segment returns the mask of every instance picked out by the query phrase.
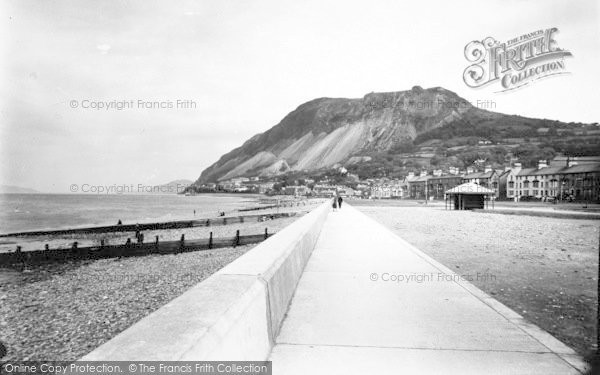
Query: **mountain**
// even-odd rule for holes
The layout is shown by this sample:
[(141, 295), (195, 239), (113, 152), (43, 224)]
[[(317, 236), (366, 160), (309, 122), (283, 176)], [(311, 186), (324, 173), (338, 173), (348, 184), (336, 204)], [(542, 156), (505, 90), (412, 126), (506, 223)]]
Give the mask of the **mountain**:
[[(379, 167), (384, 175), (400, 169), (441, 166), (446, 162), (453, 164), (468, 164), (481, 158), (497, 165), (521, 152), (514, 148), (524, 143), (535, 145), (538, 138), (568, 140), (564, 135), (577, 137), (576, 130), (582, 127), (591, 131), (592, 125), (566, 123), (501, 114), (476, 107), (454, 93), (441, 87), (425, 89), (415, 85), (411, 90), (385, 93), (371, 93), (357, 99), (331, 98), (318, 98), (303, 104), (286, 116), (281, 122), (262, 134), (255, 135), (239, 147), (222, 156), (218, 161), (203, 171), (195, 184), (220, 181), (239, 176), (271, 176), (297, 171), (311, 171), (343, 165), (366, 176)], [(569, 145), (557, 144), (549, 147), (555, 152), (564, 152)], [(535, 159), (540, 152), (535, 151), (530, 157)], [(489, 151), (495, 146), (503, 149)], [(542, 142), (536, 146), (548, 146)], [(594, 151), (595, 142), (589, 148)], [(480, 154), (479, 149), (488, 149)]]
[(8, 185), (0, 185), (0, 194), (39, 194), (40, 192), (36, 190), (33, 189), (16, 186)]

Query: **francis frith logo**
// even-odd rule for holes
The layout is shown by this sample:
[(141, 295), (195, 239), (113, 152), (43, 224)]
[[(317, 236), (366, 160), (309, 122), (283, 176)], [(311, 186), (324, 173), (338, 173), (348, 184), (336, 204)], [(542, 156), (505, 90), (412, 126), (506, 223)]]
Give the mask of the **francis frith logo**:
[(463, 80), (469, 87), (476, 88), (497, 82), (501, 85), (499, 92), (517, 89), (539, 79), (568, 73), (565, 66), (565, 57), (572, 56), (571, 52), (558, 47), (555, 37), (558, 32), (558, 28), (550, 28), (537, 30), (533, 32), (519, 36), (502, 43), (492, 37), (488, 37), (480, 41), (473, 41), (466, 45), (464, 51), (465, 58), (471, 63), (465, 70), (463, 74)]

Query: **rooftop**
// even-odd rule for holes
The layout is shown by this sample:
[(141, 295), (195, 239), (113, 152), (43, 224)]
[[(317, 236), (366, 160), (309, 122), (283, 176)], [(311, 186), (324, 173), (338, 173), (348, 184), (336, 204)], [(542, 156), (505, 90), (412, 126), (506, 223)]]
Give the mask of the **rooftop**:
[(567, 160), (573, 161), (577, 162), (581, 164), (598, 163), (600, 163), (600, 156), (589, 156), (571, 157), (560, 155), (559, 155), (550, 161), (550, 165), (565, 166), (566, 166)]
[(434, 176), (430, 177), (430, 180), (435, 179), (461, 179), (464, 177), (461, 175), (445, 175), (441, 176)]
[(492, 170), (493, 171), (485, 172), (476, 172), (468, 174), (467, 174), (462, 178), (468, 179), (485, 178), (489, 178), (493, 175), (494, 171)]
[(459, 194), (472, 195), (491, 194), (495, 194), (495, 191), (481, 186), (472, 182), (468, 182), (457, 186), (453, 188), (446, 191), (446, 194)]
[(517, 175), (520, 176), (530, 176), (545, 175), (562, 174), (585, 173), (596, 172), (600, 172), (600, 163), (591, 163), (589, 164), (575, 165), (570, 167), (562, 166), (557, 166), (545, 167), (540, 169), (534, 168), (526, 168), (521, 170)]

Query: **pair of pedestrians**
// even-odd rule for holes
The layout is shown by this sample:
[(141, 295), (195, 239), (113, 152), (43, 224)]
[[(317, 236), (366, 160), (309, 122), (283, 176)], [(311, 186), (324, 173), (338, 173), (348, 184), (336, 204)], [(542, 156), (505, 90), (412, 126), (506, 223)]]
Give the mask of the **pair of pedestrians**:
[(336, 211), (338, 208), (341, 209), (343, 200), (341, 196), (337, 196), (339, 197), (334, 197), (332, 205), (334, 211)]

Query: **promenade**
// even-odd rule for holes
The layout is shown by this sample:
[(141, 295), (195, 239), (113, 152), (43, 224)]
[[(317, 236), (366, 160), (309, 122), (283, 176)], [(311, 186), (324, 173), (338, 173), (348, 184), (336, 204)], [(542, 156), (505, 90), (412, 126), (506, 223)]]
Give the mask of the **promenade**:
[(328, 214), (311, 256), (303, 272), (270, 356), (275, 374), (554, 374), (579, 374), (584, 364), (575, 352), (538, 327), (527, 322), (520, 316), (394, 234), (386, 228), (345, 203), (342, 210)]

